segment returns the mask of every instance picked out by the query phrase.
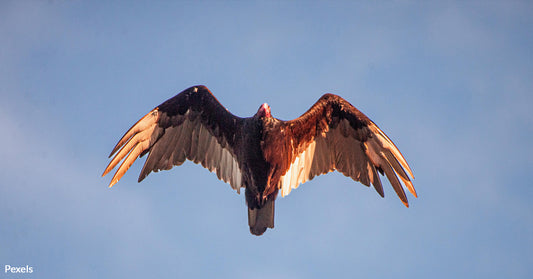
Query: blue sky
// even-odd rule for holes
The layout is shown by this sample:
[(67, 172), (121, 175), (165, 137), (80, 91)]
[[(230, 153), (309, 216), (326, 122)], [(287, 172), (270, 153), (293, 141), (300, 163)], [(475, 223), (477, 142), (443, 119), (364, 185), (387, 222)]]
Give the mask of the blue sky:
[[(0, 124), (2, 128), (0, 156), (0, 265), (33, 266), (31, 275), (1, 274), (7, 278), (337, 278), (530, 278), (533, 273), (533, 192), (531, 183), (533, 118), (533, 5), (526, 1), (420, 2), (412, 1), (362, 2), (236, 1), (174, 2), (4, 1), (0, 2)], [(192, 163), (151, 175), (139, 185), (136, 181), (144, 159), (136, 163), (116, 186), (108, 190), (109, 177), (101, 178), (110, 150), (126, 129), (155, 106), (189, 86), (204, 83), (230, 111), (239, 116), (251, 116), (264, 101), (270, 103), (274, 117), (291, 120), (305, 111), (325, 92), (338, 93), (369, 116), (395, 141), (414, 171), (418, 200), (410, 196), (410, 209), (405, 208), (386, 181), (384, 200), (372, 190), (337, 173), (317, 177), (276, 202), (276, 228), (257, 238), (248, 232), (245, 200), (213, 174)]]

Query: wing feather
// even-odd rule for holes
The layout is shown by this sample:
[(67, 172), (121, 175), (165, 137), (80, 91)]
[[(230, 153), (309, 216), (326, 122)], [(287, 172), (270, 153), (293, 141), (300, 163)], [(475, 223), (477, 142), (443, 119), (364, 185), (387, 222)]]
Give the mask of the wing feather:
[(204, 167), (210, 170), (210, 171), (214, 171), (215, 167), (214, 164), (215, 160), (214, 159), (213, 160), (216, 141), (213, 137), (209, 137), (207, 141), (208, 141), (208, 145), (206, 153), (206, 160), (204, 161), (205, 165)]
[(110, 187), (118, 181), (125, 173), (133, 163), (143, 150), (149, 146), (149, 142), (145, 141), (141, 142), (136, 144), (136, 145), (128, 155), (125, 160), (124, 160), (115, 174), (112, 179), (109, 187)]
[(367, 168), (371, 170), (368, 171), (370, 172), (369, 176), (372, 178), (371, 181), (371, 182), (375, 189), (381, 197), (384, 197), (384, 191), (382, 186), (380, 177), (379, 177), (376, 169), (374, 165), (369, 162), (371, 161), (367, 161)]
[(198, 139), (197, 162), (198, 163), (205, 161), (206, 155), (207, 144), (207, 140), (210, 136), (208, 131), (207, 130), (204, 125), (199, 125)]
[[(294, 120), (284, 122), (285, 127), (289, 128), (296, 142), (288, 169), (280, 178), (278, 186), (283, 197), (300, 184), (312, 179), (316, 176), (336, 170), (353, 179), (367, 186), (373, 185), (378, 194), (383, 197), (384, 193), (378, 171), (387, 177), (393, 188), (403, 203), (408, 207), (408, 202), (400, 180), (415, 197), (418, 197), (411, 181), (413, 176), (412, 171), (402, 154), (386, 134), (365, 115), (339, 96), (331, 94), (325, 94), (305, 113), (300, 117)], [(300, 172), (305, 175), (300, 176), (296, 175)], [(312, 152), (313, 156), (309, 156)]]
[(145, 130), (141, 132), (136, 134), (132, 137), (130, 139), (126, 144), (124, 144), (117, 154), (112, 160), (104, 172), (104, 176), (107, 173), (113, 168), (127, 155), (136, 147), (139, 142), (144, 142), (149, 136), (153, 131), (156, 125), (152, 125)]
[(216, 174), (219, 179), (231, 184), (232, 188), (238, 191), (242, 186), (242, 175), (239, 164), (238, 155), (239, 142), (242, 124), (242, 119), (231, 114), (221, 105), (205, 86), (195, 86), (184, 91), (163, 103), (142, 118), (128, 130), (113, 149), (110, 156), (116, 154), (111, 160), (104, 172), (103, 176), (110, 172), (120, 161), (124, 160), (111, 180), (110, 187), (117, 183), (137, 158), (145, 154), (149, 153), (139, 177), (139, 183), (152, 171), (167, 170), (176, 165), (180, 165), (187, 159), (203, 166)]

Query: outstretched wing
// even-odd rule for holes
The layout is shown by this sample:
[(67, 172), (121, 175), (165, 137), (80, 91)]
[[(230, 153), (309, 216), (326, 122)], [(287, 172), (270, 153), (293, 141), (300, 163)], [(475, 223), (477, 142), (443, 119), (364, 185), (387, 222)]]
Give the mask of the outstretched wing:
[(291, 150), (288, 169), (281, 178), (278, 185), (282, 195), (287, 195), (292, 189), (316, 176), (336, 170), (367, 186), (373, 185), (377, 192), (383, 197), (384, 193), (378, 172), (385, 175), (404, 204), (408, 207), (408, 201), (398, 176), (413, 195), (417, 196), (409, 175), (413, 177), (412, 171), (403, 156), (395, 145), (380, 128), (361, 112), (341, 97), (331, 94), (325, 94), (305, 113), (297, 119), (283, 123), (284, 128), (292, 133)]
[(110, 157), (114, 156), (102, 175), (103, 177), (114, 168), (125, 157), (111, 180), (109, 187), (117, 183), (137, 158), (149, 153), (139, 177), (138, 182), (142, 181), (150, 172), (170, 169), (175, 165), (180, 165), (187, 159), (200, 164), (211, 171), (216, 172), (218, 178), (228, 183), (238, 192), (242, 184), (242, 177), (236, 150), (240, 143), (241, 128), (243, 119), (235, 116), (225, 109), (205, 86), (196, 86), (187, 89), (155, 108), (142, 118), (126, 132), (111, 152)]

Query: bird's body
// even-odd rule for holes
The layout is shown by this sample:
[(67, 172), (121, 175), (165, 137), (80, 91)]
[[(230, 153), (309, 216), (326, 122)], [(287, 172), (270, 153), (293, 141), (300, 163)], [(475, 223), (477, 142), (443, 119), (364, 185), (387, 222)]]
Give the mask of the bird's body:
[(187, 159), (199, 164), (216, 173), (219, 179), (229, 183), (238, 192), (245, 187), (245, 192), (250, 230), (254, 235), (262, 235), (267, 228), (274, 228), (274, 203), (279, 191), (284, 197), (294, 188), (318, 175), (337, 170), (369, 187), (371, 183), (382, 197), (383, 191), (378, 173), (386, 175), (401, 200), (407, 205), (407, 200), (398, 176), (412, 193), (417, 196), (406, 170), (412, 177), (412, 172), (401, 154), (391, 141), (372, 121), (341, 97), (331, 94), (325, 94), (305, 113), (295, 120), (285, 121), (273, 118), (267, 104), (263, 104), (252, 118), (240, 118), (230, 113), (222, 106), (205, 86), (193, 86), (158, 106), (140, 120), (123, 136), (110, 155), (116, 154), (104, 172), (106, 174), (126, 157), (111, 181), (110, 186), (118, 182), (137, 157), (149, 154), (139, 177), (139, 182), (152, 171), (166, 170), (175, 165), (180, 165)]

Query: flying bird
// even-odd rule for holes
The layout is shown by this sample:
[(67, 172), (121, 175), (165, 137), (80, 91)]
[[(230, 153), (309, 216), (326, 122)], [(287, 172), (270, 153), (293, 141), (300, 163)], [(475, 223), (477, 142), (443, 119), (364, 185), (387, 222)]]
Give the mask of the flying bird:
[(198, 84), (185, 90), (156, 107), (143, 117), (128, 130), (115, 146), (109, 156), (111, 160), (102, 176), (107, 174), (122, 161), (108, 187), (117, 183), (137, 158), (149, 154), (137, 180), (141, 182), (151, 171), (167, 170), (180, 165), (187, 159), (208, 169), (239, 193), (241, 188), (245, 188), (245, 193), (250, 231), (253, 235), (262, 235), (268, 228), (274, 228), (274, 204), (279, 192), (283, 197), (302, 184), (316, 176), (337, 170), (343, 174), (367, 186), (373, 185), (378, 194), (385, 197), (379, 174), (385, 175), (404, 205), (408, 207), (408, 201), (400, 180), (416, 198), (417, 194), (412, 183), (413, 173), (400, 151), (384, 132), (366, 116), (344, 99), (334, 94), (325, 94), (306, 112), (295, 120), (285, 121), (272, 117), (270, 108), (266, 103), (261, 105), (253, 117), (243, 118), (233, 115), (216, 99), (207, 87)]

